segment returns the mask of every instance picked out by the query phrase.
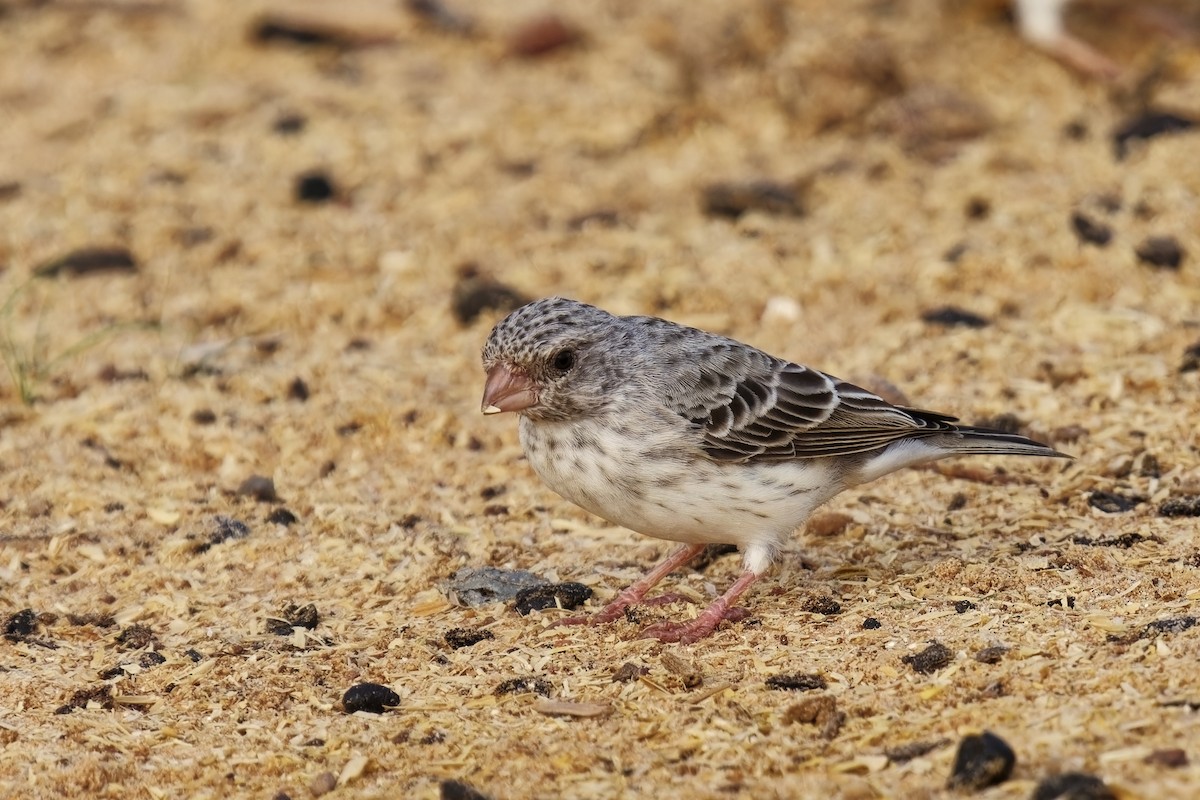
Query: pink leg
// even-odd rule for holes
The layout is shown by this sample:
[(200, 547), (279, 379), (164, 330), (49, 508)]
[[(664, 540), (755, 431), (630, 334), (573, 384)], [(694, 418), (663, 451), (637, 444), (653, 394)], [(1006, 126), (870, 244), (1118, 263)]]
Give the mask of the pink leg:
[(757, 573), (747, 570), (727, 591), (711, 604), (695, 619), (689, 622), (677, 623), (665, 622), (652, 625), (641, 632), (640, 638), (655, 638), (663, 642), (675, 642), (689, 644), (704, 638), (711, 634), (724, 619), (742, 618), (738, 613), (740, 609), (733, 608), (732, 603), (751, 586), (760, 577)]
[(611, 602), (598, 612), (589, 616), (564, 618), (554, 621), (553, 626), (564, 625), (599, 624), (611, 622), (622, 616), (626, 608), (643, 602), (647, 593), (664, 578), (672, 572), (697, 557), (705, 548), (705, 544), (688, 544), (676, 550), (644, 577), (624, 590)]
[(1120, 76), (1121, 70), (1119, 65), (1082, 40), (1065, 33), (1056, 40), (1044, 46), (1051, 54), (1069, 66), (1089, 77), (1100, 80), (1112, 80)]

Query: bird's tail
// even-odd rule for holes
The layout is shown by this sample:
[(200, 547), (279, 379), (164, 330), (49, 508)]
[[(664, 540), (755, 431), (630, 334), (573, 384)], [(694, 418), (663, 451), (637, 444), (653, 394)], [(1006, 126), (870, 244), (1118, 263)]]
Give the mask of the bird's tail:
[(1073, 457), (1042, 443), (1021, 435), (983, 427), (954, 425), (952, 430), (938, 437), (938, 443), (956, 454), (1003, 454), (1063, 458)]

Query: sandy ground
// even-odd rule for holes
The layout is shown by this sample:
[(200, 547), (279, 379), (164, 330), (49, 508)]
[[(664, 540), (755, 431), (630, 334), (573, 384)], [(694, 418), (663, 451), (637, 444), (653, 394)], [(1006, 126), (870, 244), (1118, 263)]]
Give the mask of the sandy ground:
[[(385, 2), (357, 2), (337, 20), (336, 44), (303, 44), (270, 35), (295, 17), (219, 0), (75, 2), (0, 2), (0, 345), (8, 372), (0, 387), (0, 789), (4, 797), (435, 797), (459, 780), (494, 798), (725, 797), (943, 797), (960, 737), (989, 729), (1017, 753), (1012, 778), (978, 796), (1023, 799), (1049, 774), (1086, 771), (1128, 797), (1186, 797), (1200, 793), (1199, 558), (1195, 518), (1162, 513), (1200, 493), (1200, 372), (1180, 370), (1200, 333), (1200, 133), (1136, 140), (1118, 161), (1111, 133), (1146, 108), (1200, 117), (1200, 49), (1116, 8), (1073, 9), (1070, 24), (1127, 69), (1111, 86), (1079, 77), (1017, 39), (999, 3), (793, 0), (456, 3), (448, 20)], [(531, 297), (556, 293), (717, 330), (851, 379), (896, 387), (913, 403), (978, 421), (1012, 413), (1023, 430), (1076, 455), (1075, 462), (981, 459), (896, 475), (837, 498), (747, 600), (753, 617), (684, 648), (639, 640), (633, 621), (592, 629), (547, 629), (555, 610), (520, 617), (509, 604), (454, 607), (439, 586), (460, 567), (492, 566), (587, 584), (603, 602), (665, 552), (668, 545), (607, 526), (545, 490), (520, 456), (514, 419), (481, 417), (479, 349), (499, 309), (462, 322), (451, 303), (469, 273)], [(710, 185), (774, 181), (766, 206), (734, 217), (704, 212)], [(667, 587), (704, 601), (739, 573), (736, 555), (670, 578)], [(382, 714), (344, 713), (342, 693), (363, 680), (391, 687), (400, 705)], [(119, 248), (109, 270), (35, 272), (82, 248)], [(1178, 270), (1147, 265), (1134, 252), (1151, 236), (1172, 237), (1185, 254)], [(929, 323), (921, 315), (948, 306), (984, 317), (985, 327)], [(923, 675), (910, 658), (937, 640), (948, 655)], [(553, 6), (568, 28), (515, 33)], [(493, 637), (456, 649), (445, 638), (455, 628)], [(644, 611), (644, 621), (695, 613), (681, 604)], [(1106, 245), (1080, 240), (1086, 222), (1109, 233)], [(238, 489), (255, 474), (273, 480), (254, 495)], [(797, 675), (802, 688), (776, 689), (769, 679)]]

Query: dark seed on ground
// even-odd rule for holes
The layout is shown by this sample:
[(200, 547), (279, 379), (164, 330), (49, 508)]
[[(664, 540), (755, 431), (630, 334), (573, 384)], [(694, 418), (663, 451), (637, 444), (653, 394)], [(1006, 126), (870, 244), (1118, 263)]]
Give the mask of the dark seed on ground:
[(1004, 655), (1010, 649), (1001, 644), (995, 644), (990, 647), (986, 647), (975, 654), (975, 660), (982, 664), (999, 664)]
[(294, 189), (295, 198), (301, 202), (313, 204), (324, 203), (334, 198), (336, 194), (335, 184), (330, 176), (323, 172), (315, 170), (300, 174), (296, 179)]
[(303, 606), (298, 606), (294, 604), (289, 604), (283, 611), (283, 617), (294, 627), (300, 627), (308, 629), (315, 629), (319, 623), (319, 613), (314, 604), (310, 603)]
[(189, 649), (185, 651), (185, 654), (192, 662), (197, 663), (205, 658), (202, 653), (195, 649)]
[(1112, 135), (1116, 159), (1121, 161), (1127, 154), (1130, 141), (1150, 139), (1165, 134), (1178, 133), (1190, 130), (1196, 124), (1193, 120), (1167, 112), (1146, 111), (1122, 124)]
[(289, 385), (288, 390), (288, 399), (304, 402), (310, 398), (310, 391), (308, 385), (303, 379), (296, 376)]
[(818, 674), (790, 674), (786, 675), (778, 675), (767, 678), (765, 682), (768, 688), (778, 690), (807, 691), (827, 688), (827, 682)]
[(1172, 236), (1149, 236), (1136, 246), (1135, 253), (1139, 261), (1158, 268), (1174, 270), (1178, 270), (1183, 262), (1185, 254), (1183, 249), (1176, 238)]
[(451, 301), (452, 313), (460, 324), (467, 326), (485, 311), (509, 312), (529, 302), (529, 298), (514, 288), (488, 277), (478, 275), (476, 266), (467, 264), (460, 269), (460, 279), (453, 289)]
[(4, 626), (4, 637), (12, 641), (17, 641), (33, 634), (37, 625), (37, 616), (29, 607), (9, 616)]
[(273, 617), (269, 617), (265, 620), (264, 627), (267, 633), (279, 636), (291, 636), (293, 633), (293, 626), (286, 620)]
[(954, 609), (956, 613), (961, 614), (965, 613), (976, 608), (976, 604), (968, 600), (960, 600), (954, 603)]
[(221, 515), (213, 517), (215, 528), (206, 545), (202, 546), (201, 551), (205, 550), (214, 545), (220, 544), (230, 540), (245, 538), (251, 533), (248, 527), (244, 522)]
[(119, 247), (96, 247), (79, 249), (34, 269), (34, 277), (55, 277), (61, 274), (78, 277), (88, 275), (117, 272), (126, 273), (137, 271), (137, 264), (132, 254), (128, 249)]
[(298, 519), (293, 512), (283, 507), (278, 507), (271, 511), (267, 518), (267, 522), (288, 526), (296, 523)]
[(241, 483), (236, 491), (237, 495), (250, 497), (259, 502), (276, 502), (279, 498), (272, 478), (260, 475), (252, 475)]
[(935, 641), (919, 653), (904, 656), (901, 660), (912, 667), (917, 672), (923, 674), (930, 674), (947, 666), (953, 659), (953, 653), (945, 645)]
[(577, 42), (580, 38), (580, 34), (559, 16), (551, 13), (525, 20), (508, 36), (508, 52), (512, 55), (525, 58), (540, 57)]
[(706, 215), (736, 220), (747, 212), (756, 211), (777, 215), (802, 216), (805, 211), (798, 187), (765, 180), (755, 181), (718, 183), (711, 184), (702, 191), (701, 208)]
[(986, 327), (990, 324), (989, 320), (975, 313), (953, 306), (944, 306), (923, 312), (920, 319), (928, 324), (935, 324), (950, 327), (964, 327), (977, 329)]
[(142, 669), (148, 669), (166, 662), (166, 658), (158, 652), (151, 651), (141, 655), (138, 661), (139, 665)]
[(444, 635), (444, 639), (448, 646), (454, 649), (459, 649), (473, 645), (486, 640), (492, 640), (496, 637), (492, 631), (485, 629), (455, 628), (447, 631)]
[(1070, 220), (1073, 230), (1081, 242), (1095, 245), (1099, 247), (1105, 247), (1111, 242), (1113, 235), (1112, 229), (1108, 225), (1094, 220), (1078, 211), (1073, 213)]
[(1166, 499), (1159, 507), (1158, 512), (1160, 516), (1169, 517), (1178, 517), (1182, 516), (1195, 517), (1200, 516), (1200, 495), (1187, 495)]
[(842, 609), (839, 603), (831, 597), (827, 596), (809, 598), (802, 607), (802, 611), (828, 616), (840, 614)]
[(282, 136), (296, 135), (303, 132), (307, 124), (307, 119), (304, 115), (297, 113), (285, 113), (276, 118), (272, 125), (273, 131)]
[(960, 741), (947, 788), (978, 790), (1001, 783), (1010, 777), (1016, 761), (1016, 756), (1012, 749), (1006, 742), (990, 732), (986, 731), (977, 735), (968, 735)]
[(115, 641), (124, 649), (131, 650), (140, 649), (156, 642), (152, 629), (144, 624), (136, 623), (124, 628)]
[(527, 615), (533, 611), (552, 608), (575, 609), (592, 596), (593, 592), (591, 588), (576, 582), (563, 582), (563, 583), (543, 585), (520, 590), (515, 597), (515, 608), (522, 616)]
[(1083, 773), (1072, 772), (1046, 778), (1037, 785), (1029, 800), (1117, 800), (1116, 796), (1099, 777)]
[(490, 796), (487, 795), (468, 784), (457, 780), (443, 780), (440, 785), (440, 800), (491, 800)]
[(1122, 513), (1130, 511), (1145, 500), (1145, 498), (1136, 496), (1128, 496), (1102, 491), (1093, 491), (1087, 499), (1090, 506), (1106, 513)]
[(522, 677), (508, 679), (497, 685), (494, 694), (498, 696), (509, 694), (534, 693), (544, 696), (549, 697), (553, 690), (553, 686), (548, 680), (541, 678), (534, 678)]
[(389, 707), (399, 706), (400, 698), (398, 694), (388, 687), (380, 684), (366, 682), (352, 685), (344, 694), (342, 700), (345, 713), (354, 713), (358, 711), (365, 711), (371, 713), (382, 713)]
[(216, 413), (209, 409), (198, 409), (192, 413), (191, 420), (195, 423), (201, 425), (207, 425), (215, 423), (217, 419)]
[(612, 674), (612, 682), (629, 682), (649, 673), (649, 668), (635, 664), (631, 662), (626, 662)]
[(862, 622), (862, 628), (866, 630), (876, 630), (882, 628), (882, 623), (877, 618), (869, 617)]
[(1173, 769), (1187, 766), (1190, 762), (1186, 751), (1180, 748), (1167, 748), (1156, 750), (1150, 753), (1143, 759), (1144, 763)]
[(1200, 341), (1197, 341), (1188, 347), (1184, 352), (1182, 361), (1179, 370), (1180, 374), (1200, 370)]

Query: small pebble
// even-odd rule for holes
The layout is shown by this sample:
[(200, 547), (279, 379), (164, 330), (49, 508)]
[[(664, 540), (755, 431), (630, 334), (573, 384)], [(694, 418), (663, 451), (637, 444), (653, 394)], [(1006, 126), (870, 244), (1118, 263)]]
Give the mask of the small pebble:
[(1160, 504), (1158, 511), (1160, 516), (1169, 517), (1195, 517), (1200, 516), (1200, 495), (1186, 495), (1167, 499)]
[(876, 630), (882, 628), (882, 623), (877, 618), (869, 617), (862, 622), (862, 628), (866, 630)]
[(451, 649), (459, 649), (470, 646), (486, 640), (494, 640), (495, 636), (492, 631), (485, 629), (454, 628), (447, 631), (444, 635), (444, 640)]
[(1181, 373), (1200, 371), (1200, 341), (1197, 341), (1185, 349), (1179, 371)]
[(968, 600), (963, 599), (955, 602), (953, 607), (957, 614), (962, 614), (968, 611), (976, 608), (976, 604)]
[(1071, 772), (1045, 778), (1036, 787), (1029, 800), (1118, 800), (1116, 796), (1099, 777), (1083, 773)]
[(581, 37), (579, 33), (561, 17), (551, 12), (522, 22), (509, 36), (507, 48), (510, 55), (525, 58), (541, 57), (579, 41)]
[(440, 800), (492, 800), (489, 796), (481, 792), (469, 784), (456, 780), (443, 780), (440, 785)]
[(282, 136), (296, 135), (304, 131), (307, 124), (307, 119), (304, 115), (297, 113), (285, 113), (276, 118), (272, 125), (273, 131)]
[(271, 511), (267, 518), (267, 522), (288, 526), (296, 523), (298, 519), (295, 514), (286, 508), (282, 507), (277, 507)]
[(247, 496), (259, 502), (274, 502), (279, 500), (272, 478), (260, 475), (252, 475), (244, 480), (235, 491), (238, 496)]
[(950, 664), (954, 657), (952, 651), (941, 643), (935, 641), (918, 653), (905, 656), (900, 661), (909, 665), (917, 672), (921, 674), (930, 674), (939, 670)]
[(136, 623), (123, 629), (116, 639), (117, 643), (121, 645), (123, 649), (134, 650), (148, 646), (157, 642), (152, 629), (147, 625)]
[(612, 674), (612, 682), (629, 682), (649, 673), (649, 668), (635, 664), (631, 662), (626, 662)]
[(980, 734), (965, 736), (960, 742), (956, 753), (951, 775), (947, 785), (950, 789), (967, 789), (977, 791), (1003, 782), (1010, 777), (1016, 762), (1016, 756), (1012, 749), (1006, 742), (990, 732), (986, 731)]
[(1123, 513), (1132, 510), (1139, 504), (1145, 501), (1145, 498), (1136, 496), (1128, 496), (1102, 491), (1092, 491), (1088, 498), (1088, 505), (1106, 513)]
[(1167, 112), (1147, 111), (1127, 121), (1115, 130), (1112, 136), (1116, 158), (1121, 161), (1128, 153), (1128, 146), (1131, 141), (1147, 140), (1165, 134), (1181, 133), (1192, 129), (1196, 123), (1191, 119)]
[(827, 688), (827, 684), (824, 678), (818, 674), (792, 674), (778, 675), (767, 678), (765, 682), (768, 688), (778, 690), (801, 691), (807, 691)]
[(246, 524), (238, 520), (221, 515), (213, 516), (214, 530), (206, 544), (201, 547), (202, 551), (214, 545), (220, 544), (230, 540), (244, 538), (250, 535), (250, 530)]
[(841, 613), (842, 609), (839, 603), (831, 597), (826, 596), (808, 598), (800, 609), (806, 612), (818, 614), (825, 616), (833, 616)]
[(320, 616), (315, 604), (310, 603), (303, 606), (298, 606), (294, 604), (290, 604), (283, 609), (282, 617), (293, 627), (299, 627), (311, 630), (316, 628), (319, 623)]
[(950, 327), (964, 327), (976, 329), (987, 327), (990, 323), (986, 318), (972, 312), (953, 306), (944, 306), (923, 312), (920, 317), (925, 323), (934, 324)]
[(313, 778), (309, 788), (313, 797), (320, 797), (331, 792), (336, 788), (337, 782), (336, 776), (331, 772), (326, 771), (321, 773)]
[(948, 744), (950, 740), (944, 739), (936, 739), (938, 740), (913, 742), (884, 750), (884, 754), (891, 762), (900, 764), (925, 755)]
[(803, 216), (804, 208), (798, 189), (792, 186), (767, 180), (715, 183), (704, 188), (700, 205), (705, 215), (735, 219), (750, 211), (757, 211), (769, 214), (791, 216)]
[(35, 268), (33, 276), (46, 278), (61, 275), (76, 277), (108, 273), (132, 273), (138, 270), (136, 260), (128, 249), (120, 247), (90, 247), (72, 251), (66, 255)]
[(288, 386), (288, 399), (304, 402), (308, 400), (310, 396), (310, 391), (306, 382), (300, 378), (296, 376)]
[(576, 582), (564, 582), (527, 588), (519, 591), (515, 598), (515, 608), (523, 617), (533, 611), (553, 608), (572, 609), (577, 608), (589, 599), (593, 593), (591, 588)]
[(323, 171), (313, 170), (300, 175), (295, 179), (294, 194), (296, 199), (302, 203), (317, 204), (326, 202), (334, 198), (336, 194), (336, 189), (332, 178)]
[(845, 720), (846, 716), (844, 712), (838, 710), (836, 700), (832, 695), (822, 695), (809, 697), (794, 704), (784, 711), (782, 717), (784, 724), (800, 723), (813, 724), (820, 728), (822, 737), (826, 739), (832, 739), (836, 736)]
[(345, 713), (354, 713), (360, 711), (379, 714), (387, 710), (387, 707), (397, 707), (400, 703), (400, 698), (398, 694), (388, 687), (380, 684), (366, 682), (352, 685), (344, 694), (342, 700)]
[(195, 424), (202, 425), (209, 425), (215, 423), (217, 419), (216, 413), (209, 409), (198, 409), (191, 414), (191, 419)]
[(439, 586), (452, 602), (460, 605), (473, 606), (512, 600), (522, 590), (547, 584), (546, 580), (532, 573), (521, 570), (508, 570), (492, 567), (464, 568), (457, 571), (451, 579)]
[(1080, 212), (1076, 211), (1072, 215), (1070, 220), (1072, 228), (1080, 242), (1095, 245), (1099, 247), (1105, 247), (1111, 242), (1113, 235), (1112, 229), (1108, 225), (1096, 221)]
[(1172, 236), (1149, 236), (1139, 243), (1135, 249), (1136, 257), (1143, 263), (1163, 269), (1178, 270), (1184, 259), (1184, 251), (1176, 238)]
[(37, 626), (37, 618), (35, 613), (29, 608), (11, 614), (4, 625), (3, 636), (11, 641), (17, 641), (33, 634)]

